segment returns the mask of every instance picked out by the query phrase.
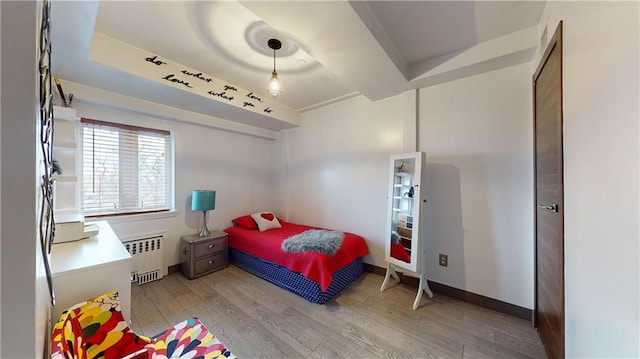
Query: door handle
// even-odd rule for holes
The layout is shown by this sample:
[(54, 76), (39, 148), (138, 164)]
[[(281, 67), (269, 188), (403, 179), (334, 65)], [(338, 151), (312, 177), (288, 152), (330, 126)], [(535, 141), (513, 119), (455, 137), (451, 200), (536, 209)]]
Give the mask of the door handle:
[(559, 208), (558, 204), (554, 204), (548, 205), (537, 204), (537, 207), (541, 209), (551, 210), (552, 211), (557, 213), (559, 209)]

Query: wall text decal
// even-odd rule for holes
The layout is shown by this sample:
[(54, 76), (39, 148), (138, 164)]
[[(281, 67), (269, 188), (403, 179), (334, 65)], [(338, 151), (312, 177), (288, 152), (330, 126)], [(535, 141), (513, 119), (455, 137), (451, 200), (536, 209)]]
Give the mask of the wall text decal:
[[(236, 96), (229, 95), (227, 91), (239, 92), (237, 88), (226, 83), (221, 91), (211, 90), (206, 91), (207, 94), (225, 100), (232, 103)], [(205, 76), (202, 72), (198, 72), (182, 69), (180, 72), (184, 75), (196, 78), (209, 84), (211, 83), (215, 83), (213, 77)], [(193, 88), (192, 84), (188, 81), (178, 78), (175, 73), (170, 73), (160, 78), (163, 80), (182, 85), (188, 88)], [(160, 60), (157, 55), (145, 57), (146, 62), (159, 66), (167, 64), (167, 62)], [(250, 92), (245, 96), (250, 99), (263, 103), (263, 99), (252, 92)], [(254, 108), (256, 107), (254, 103), (249, 101), (242, 101), (242, 108)], [(271, 114), (273, 111), (269, 106), (263, 109), (263, 113)]]
[(170, 74), (161, 78), (164, 80), (166, 80), (175, 83), (181, 84), (189, 88), (193, 88), (192, 87), (190, 84), (190, 83), (175, 77), (175, 74)]
[(191, 76), (206, 82), (209, 83), (212, 81), (212, 78), (203, 76), (204, 75), (200, 72), (196, 73), (192, 72), (190, 72), (187, 70), (182, 70), (181, 72), (186, 75), (189, 76)]
[(216, 96), (230, 101), (234, 99), (234, 97), (232, 96), (228, 96), (226, 95), (226, 91), (215, 93), (217, 92), (212, 91), (208, 91), (207, 93), (213, 96)]
[(251, 98), (249, 99), (254, 99), (262, 103), (263, 102), (261, 98), (253, 94), (253, 92), (251, 92), (245, 96)]
[[(132, 55), (124, 56), (130, 58), (128, 71), (162, 83), (170, 82), (169, 86), (182, 89), (224, 103), (281, 120), (297, 118), (297, 112), (275, 103), (253, 91), (248, 91), (228, 83), (223, 82), (215, 77), (207, 74), (170, 61), (159, 56), (141, 49), (128, 48)], [(117, 63), (111, 63), (106, 51), (99, 63), (126, 69), (127, 65), (120, 56)], [(109, 50), (116, 46), (107, 36), (101, 36), (98, 42), (109, 44)], [(140, 65), (140, 59), (146, 64), (142, 72), (135, 67)], [(193, 77), (199, 81), (192, 80)], [(125, 50), (124, 54), (128, 54)], [(246, 95), (238, 95), (241, 93)]]
[[(280, 129), (295, 127), (300, 124), (300, 113), (280, 101), (273, 100), (265, 91), (256, 88), (248, 89), (223, 80), (213, 73), (207, 73), (204, 68), (196, 69), (183, 64), (177, 63), (161, 55), (98, 32), (93, 34), (90, 51), (92, 61), (98, 64), (110, 67), (161, 85), (167, 86), (199, 98), (191, 98), (198, 106), (192, 110), (208, 116), (232, 121), (223, 125), (230, 128), (237, 126), (231, 122), (238, 122), (246, 125), (273, 131)], [(279, 124), (274, 127), (265, 128), (264, 119), (277, 120), (268, 124)]]
[(157, 54), (156, 56), (150, 57), (145, 58), (145, 60), (159, 66), (167, 63), (162, 61), (158, 59), (157, 58)]

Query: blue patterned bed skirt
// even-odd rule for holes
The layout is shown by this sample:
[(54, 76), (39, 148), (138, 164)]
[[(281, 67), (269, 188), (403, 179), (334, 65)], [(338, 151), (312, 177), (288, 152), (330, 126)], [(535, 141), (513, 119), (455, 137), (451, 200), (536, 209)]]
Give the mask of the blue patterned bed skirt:
[(229, 247), (229, 261), (233, 264), (243, 269), (248, 272), (275, 284), (280, 287), (300, 296), (314, 303), (321, 304), (325, 303), (356, 279), (363, 273), (363, 261), (361, 256), (348, 265), (335, 272), (332, 277), (332, 281), (326, 292), (321, 291), (319, 284), (309, 279), (298, 273), (293, 272), (285, 267), (250, 255), (244, 252)]

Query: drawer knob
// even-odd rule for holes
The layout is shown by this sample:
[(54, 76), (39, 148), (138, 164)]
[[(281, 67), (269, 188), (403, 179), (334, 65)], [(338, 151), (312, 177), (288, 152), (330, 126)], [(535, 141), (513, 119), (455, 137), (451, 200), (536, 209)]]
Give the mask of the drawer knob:
[(210, 249), (215, 247), (215, 245), (211, 244), (210, 244), (208, 248), (210, 248)]
[(209, 264), (213, 264), (213, 260), (211, 260), (207, 263)]

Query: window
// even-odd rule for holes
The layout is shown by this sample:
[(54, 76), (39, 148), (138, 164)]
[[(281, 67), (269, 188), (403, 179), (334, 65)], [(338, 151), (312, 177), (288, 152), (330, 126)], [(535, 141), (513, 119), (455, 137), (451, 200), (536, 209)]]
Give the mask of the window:
[(83, 118), (81, 121), (83, 130), (83, 157), (82, 161), (83, 173), (82, 201), (85, 216), (94, 216), (170, 210), (172, 201), (172, 148), (170, 132), (166, 131), (105, 122)]

